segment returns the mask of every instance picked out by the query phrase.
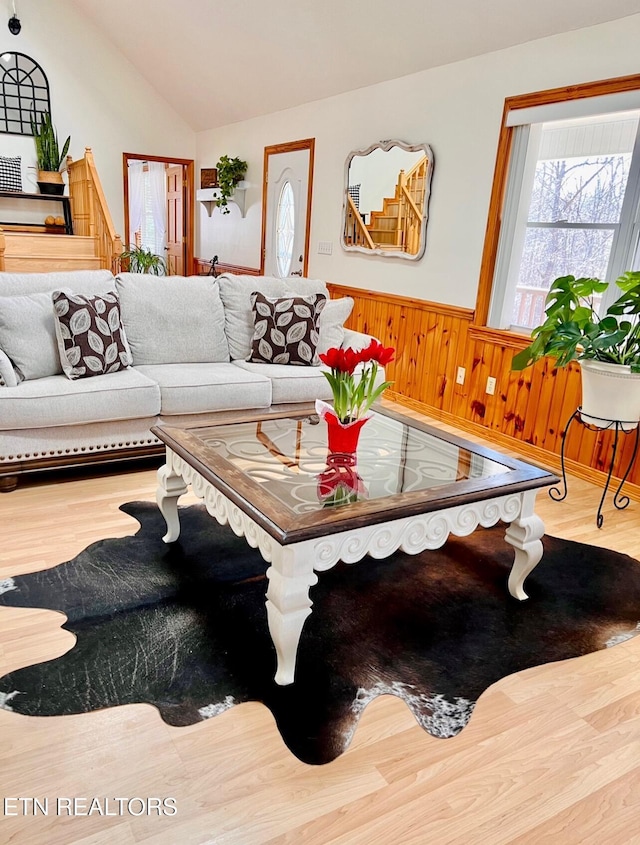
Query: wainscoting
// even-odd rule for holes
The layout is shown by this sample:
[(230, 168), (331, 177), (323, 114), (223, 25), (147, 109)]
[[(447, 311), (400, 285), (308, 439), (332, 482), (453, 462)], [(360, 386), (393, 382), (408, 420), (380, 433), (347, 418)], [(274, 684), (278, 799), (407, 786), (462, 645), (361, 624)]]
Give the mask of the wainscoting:
[[(394, 382), (389, 398), (484, 437), (496, 445), (515, 448), (533, 460), (558, 470), (564, 425), (580, 402), (580, 374), (577, 364), (556, 370), (548, 359), (523, 372), (511, 372), (511, 357), (528, 342), (507, 333), (473, 326), (473, 310), (329, 283), (332, 297), (351, 296), (356, 301), (348, 326), (371, 334), (397, 349), (396, 361), (388, 367), (388, 375)], [(612, 433), (590, 431), (575, 421), (568, 436), (565, 456), (568, 469), (575, 475), (602, 484), (606, 477), (613, 439)], [(613, 475), (621, 477), (627, 467), (636, 435), (632, 433), (622, 437)], [(635, 499), (640, 499), (640, 459), (632, 469), (625, 490)], [(495, 395), (485, 393), (487, 379), (490, 375), (496, 379)], [(464, 385), (456, 384), (457, 367), (466, 369)]]
[[(332, 298), (351, 296), (355, 304), (347, 326), (371, 334), (397, 349), (396, 361), (386, 371), (395, 384), (387, 393), (390, 399), (485, 438), (497, 447), (513, 448), (533, 461), (559, 471), (563, 429), (568, 419), (580, 403), (580, 377), (578, 364), (556, 370), (551, 360), (545, 360), (522, 372), (512, 372), (511, 365), (512, 356), (527, 345), (527, 339), (505, 332), (474, 326), (474, 310), (395, 295), (328, 283)], [(577, 476), (604, 486), (613, 442), (613, 433), (591, 431), (574, 421), (570, 431), (565, 452), (567, 470)], [(613, 478), (621, 479), (632, 453), (635, 434), (621, 435)], [(633, 499), (640, 500), (640, 457), (626, 480), (624, 491)], [(217, 271), (260, 276), (259, 269), (217, 263)], [(209, 262), (196, 258), (194, 271), (202, 273), (209, 269)], [(485, 389), (489, 376), (496, 378), (495, 394), (488, 395)], [(464, 385), (455, 383), (458, 366), (466, 369)]]

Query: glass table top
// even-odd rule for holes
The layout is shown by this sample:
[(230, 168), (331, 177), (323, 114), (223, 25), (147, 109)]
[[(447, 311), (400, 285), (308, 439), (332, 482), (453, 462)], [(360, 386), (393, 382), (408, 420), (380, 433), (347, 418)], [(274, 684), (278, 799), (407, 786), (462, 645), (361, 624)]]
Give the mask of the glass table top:
[[(338, 461), (337, 469), (328, 453), (326, 423), (315, 415), (299, 418), (270, 419), (259, 422), (238, 423), (191, 430), (203, 444), (268, 492), (293, 513), (301, 514), (324, 508), (329, 504), (379, 499), (404, 493), (429, 490), (470, 479), (482, 479), (511, 472), (509, 466), (379, 413), (374, 413), (361, 430), (356, 462)], [(353, 494), (341, 497), (339, 488), (347, 488), (344, 492)], [(330, 495), (332, 484), (337, 495)]]

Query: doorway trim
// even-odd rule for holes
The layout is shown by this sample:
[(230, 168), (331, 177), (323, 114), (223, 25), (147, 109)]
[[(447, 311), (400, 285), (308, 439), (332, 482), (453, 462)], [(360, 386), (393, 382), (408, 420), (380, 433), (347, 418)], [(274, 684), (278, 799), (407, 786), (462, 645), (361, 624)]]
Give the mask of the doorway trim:
[(264, 147), (262, 202), (262, 229), (260, 259), (260, 274), (264, 274), (266, 252), (267, 180), (269, 156), (282, 153), (308, 149), (309, 155), (308, 190), (307, 200), (305, 240), (306, 247), (303, 265), (303, 276), (307, 276), (310, 247), (310, 233), (313, 181), (315, 138), (309, 138), (296, 141), (272, 145)]
[(195, 164), (194, 160), (174, 157), (138, 154), (123, 152), (124, 214), (124, 236), (125, 248), (127, 248), (129, 236), (129, 201), (128, 178), (128, 161), (133, 160), (151, 161), (182, 166), (183, 180), (183, 224), (184, 238), (183, 261), (184, 265), (183, 270), (184, 275), (188, 276), (194, 274), (194, 215), (195, 199), (194, 182)]

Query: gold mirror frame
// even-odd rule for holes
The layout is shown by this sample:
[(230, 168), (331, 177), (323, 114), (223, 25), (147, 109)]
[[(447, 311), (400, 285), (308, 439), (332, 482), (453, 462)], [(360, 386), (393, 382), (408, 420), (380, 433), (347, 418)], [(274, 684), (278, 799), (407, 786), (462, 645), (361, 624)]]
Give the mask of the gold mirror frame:
[[(411, 145), (399, 140), (385, 140), (372, 145), (366, 149), (352, 151), (346, 159), (345, 169), (341, 241), (344, 251), (393, 258), (417, 260), (423, 257), (426, 247), (426, 232), (434, 157), (430, 146), (426, 144)], [(362, 182), (354, 184), (356, 177), (350, 182), (350, 172), (355, 158), (368, 156), (379, 151), (386, 154), (395, 147), (407, 153), (415, 154), (413, 163), (409, 170), (395, 169), (384, 176), (394, 195), (388, 197), (386, 189), (380, 198), (383, 209), (360, 211), (360, 197), (367, 192), (362, 190)], [(370, 222), (366, 223), (366, 215), (370, 215)]]

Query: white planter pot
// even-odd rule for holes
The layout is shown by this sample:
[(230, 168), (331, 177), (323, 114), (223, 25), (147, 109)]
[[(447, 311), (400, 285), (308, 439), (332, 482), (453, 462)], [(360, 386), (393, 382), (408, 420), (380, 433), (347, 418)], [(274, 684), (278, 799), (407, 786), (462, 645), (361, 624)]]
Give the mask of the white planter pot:
[(640, 373), (632, 373), (628, 365), (606, 363), (589, 359), (580, 361), (582, 381), (582, 390), (581, 417), (584, 422), (603, 429), (610, 425), (606, 420), (617, 420), (626, 423), (620, 427), (627, 432), (636, 428), (640, 419)]

